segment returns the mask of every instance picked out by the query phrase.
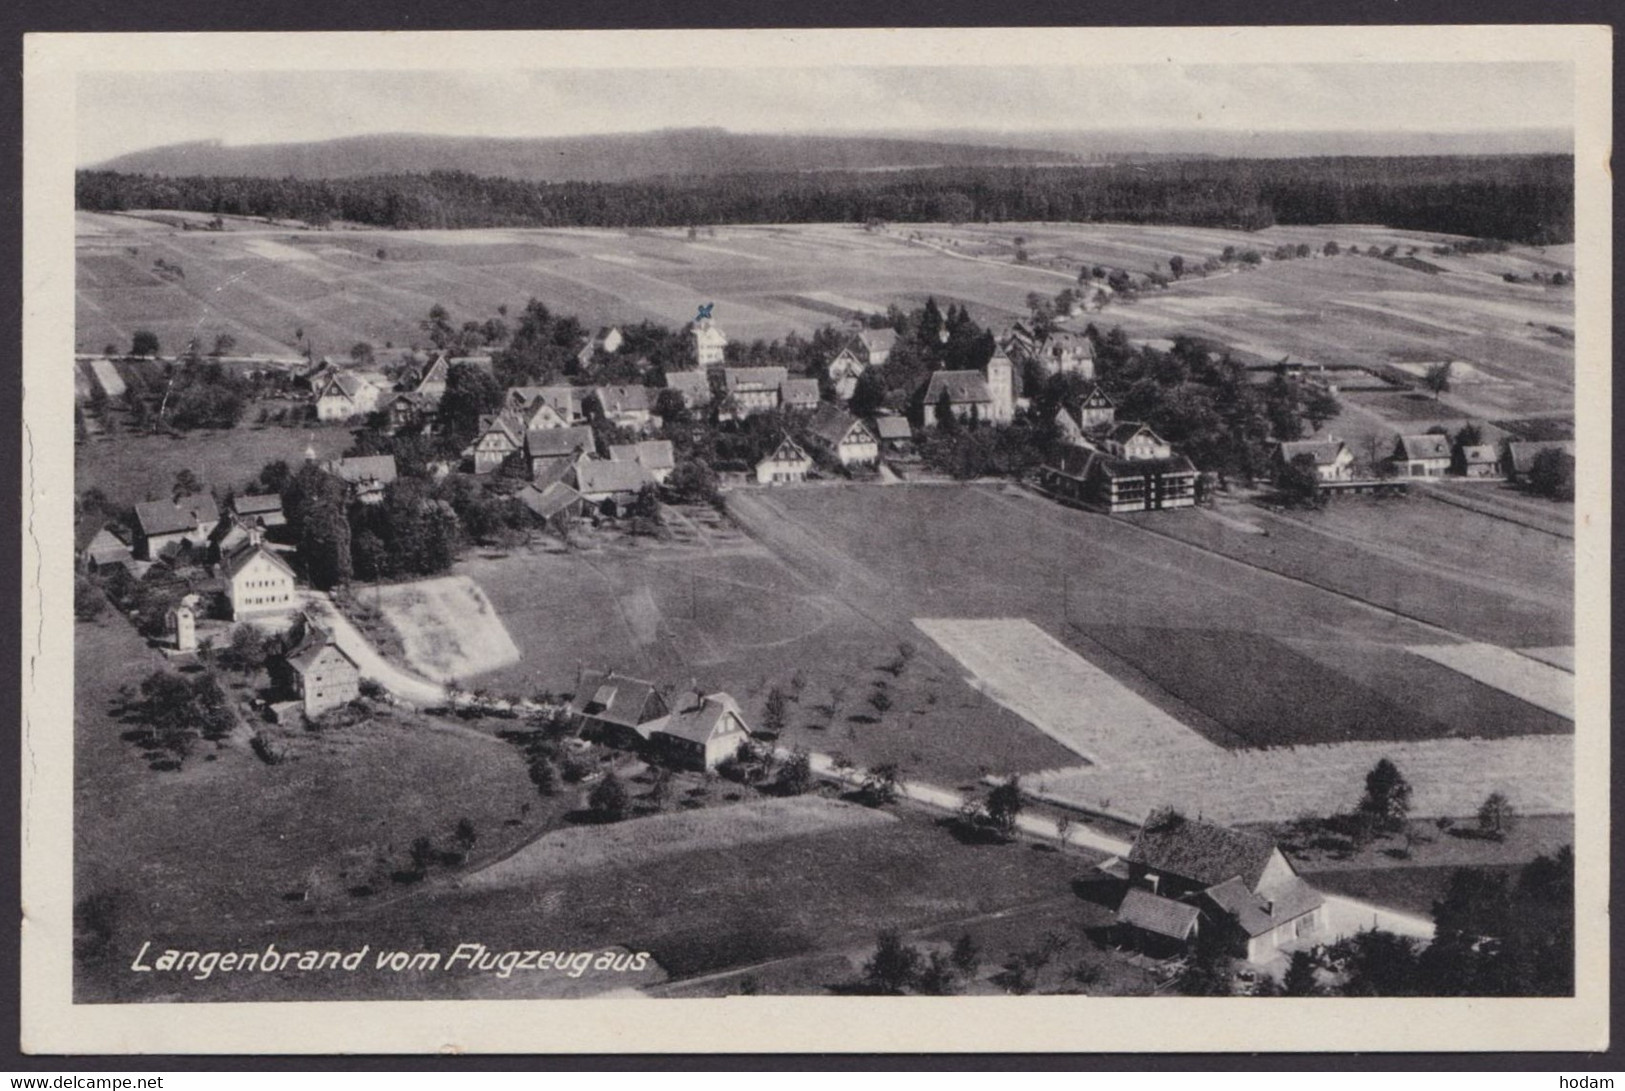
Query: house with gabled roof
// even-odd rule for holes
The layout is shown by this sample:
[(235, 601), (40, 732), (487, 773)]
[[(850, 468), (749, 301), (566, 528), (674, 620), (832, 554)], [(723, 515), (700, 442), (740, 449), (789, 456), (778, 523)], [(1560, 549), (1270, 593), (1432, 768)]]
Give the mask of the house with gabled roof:
[(780, 404), (784, 409), (803, 411), (809, 411), (817, 408), (820, 401), (820, 392), (817, 380), (804, 378), (788, 378), (780, 385)]
[(577, 354), (578, 363), (584, 367), (589, 366), (600, 352), (606, 355), (614, 354), (623, 342), (623, 335), (617, 326), (598, 327), (596, 332), (588, 337)]
[(690, 371), (670, 371), (665, 374), (666, 386), (682, 394), (686, 406), (691, 412), (702, 414), (708, 409), (712, 400), (712, 391), (708, 374), (703, 369)]
[[(509, 388), (506, 394), (505, 407), (520, 414), (526, 420), (526, 429), (530, 430), (532, 421), (536, 422), (535, 427), (560, 427), (587, 423), (584, 400), (593, 391), (589, 388), (559, 384), (548, 386), (521, 386)], [(541, 416), (544, 409), (551, 410), (551, 416)]]
[(1472, 445), (1458, 444), (1454, 449), (1452, 467), (1452, 471), (1461, 476), (1471, 478), (1496, 478), (1501, 476), (1501, 461), (1494, 444), (1482, 444)]
[(648, 725), (667, 716), (670, 711), (669, 705), (653, 683), (623, 675), (613, 669), (608, 671), (584, 670), (580, 672), (567, 712), (578, 732), (591, 737), (599, 737), (614, 745), (641, 745), (647, 738)]
[(1064, 444), (1084, 444), (1083, 430), (1080, 426), (1078, 421), (1066, 406), (1062, 405), (1058, 407), (1053, 419), (1060, 441)]
[(250, 531), (239, 546), (223, 554), (217, 572), (225, 584), (225, 593), (233, 620), (241, 620), (246, 618), (289, 613), (298, 608), (294, 571), (284, 559), (261, 544), (257, 532)]
[(628, 461), (637, 463), (647, 470), (657, 483), (663, 485), (668, 481), (675, 467), (675, 457), (672, 443), (668, 440), (647, 440), (634, 444), (610, 445), (610, 460), (615, 461)]
[(1185, 456), (1171, 452), (1165, 457), (1124, 457), (1085, 441), (1058, 447), (1039, 469), (1039, 485), (1055, 496), (1117, 513), (1168, 509), (1194, 506), (1198, 472)]
[(207, 494), (197, 494), (172, 501), (158, 501), (139, 503), (134, 506), (136, 525), (135, 555), (142, 560), (156, 560), (168, 548), (185, 544), (197, 548), (205, 546), (213, 535), (220, 521), (220, 515), (213, 497)]
[(1322, 482), (1343, 481), (1352, 480), (1354, 476), (1354, 456), (1345, 442), (1331, 435), (1318, 439), (1287, 441), (1277, 444), (1274, 460), (1276, 472), (1279, 473), (1302, 457), (1311, 458), (1318, 479)]
[(755, 465), (755, 473), (758, 484), (787, 484), (804, 482), (813, 464), (811, 457), (793, 440), (786, 435), (772, 452)]
[(481, 416), (477, 437), (462, 453), (472, 459), (474, 474), (484, 474), (496, 470), (509, 458), (525, 448), (525, 435), (518, 415), (505, 410), (497, 414)]
[(698, 366), (702, 368), (721, 365), (724, 361), (728, 338), (724, 331), (709, 318), (704, 318), (691, 326), (689, 332)]
[(881, 449), (888, 453), (900, 455), (909, 453), (913, 447), (913, 429), (907, 418), (900, 415), (882, 415), (874, 416), (871, 422), (871, 431), (875, 436)]
[(360, 698), (360, 669), (355, 660), (334, 642), (329, 632), (308, 615), (302, 615), (297, 624), (303, 634), (297, 644), (284, 655), (279, 673), (298, 699), (306, 716), (313, 718)]
[(606, 419), (619, 426), (637, 430), (645, 428), (651, 423), (654, 398), (651, 388), (641, 385), (596, 387), (593, 391), (600, 411)]
[(108, 528), (103, 527), (97, 531), (81, 552), (81, 559), (87, 571), (94, 573), (103, 568), (126, 564), (133, 559), (134, 553), (130, 546)]
[(1444, 476), (1450, 468), (1452, 457), (1451, 441), (1449, 436), (1435, 433), (1416, 435), (1402, 435), (1398, 437), (1389, 461), (1397, 477), (1435, 477)]
[(1125, 421), (1114, 424), (1112, 428), (1103, 433), (1100, 440), (1101, 447), (1118, 458), (1133, 461), (1164, 459), (1173, 457), (1172, 447), (1148, 426), (1138, 422)]
[(1088, 432), (1111, 427), (1115, 422), (1116, 405), (1098, 384), (1090, 389), (1079, 405), (1077, 417), (1079, 427)]
[(562, 515), (570, 519), (579, 518), (585, 510), (586, 502), (578, 492), (562, 481), (554, 481), (540, 487), (535, 483), (528, 483), (517, 495), (520, 502), (541, 519), (546, 520)]
[(868, 366), (862, 355), (851, 344), (843, 347), (830, 361), (826, 370), (834, 386), (837, 397), (843, 401), (849, 400), (854, 394), (858, 379)]
[(524, 447), (534, 481), (550, 476), (549, 471), (554, 466), (571, 464), (584, 456), (590, 456), (596, 452), (596, 442), (591, 426), (578, 425), (569, 427), (533, 430), (525, 433)]
[(854, 338), (854, 346), (860, 357), (867, 366), (876, 367), (883, 365), (887, 362), (897, 340), (897, 331), (888, 327), (876, 329), (863, 329), (858, 331)]
[(756, 413), (771, 411), (780, 407), (782, 387), (788, 378), (787, 368), (780, 366), (732, 367), (724, 369), (725, 396), (722, 415), (727, 419), (740, 420)]
[(414, 389), (417, 393), (437, 402), (444, 396), (447, 386), (450, 366), (446, 354), (442, 352), (435, 354), (423, 372), (421, 378)]
[(872, 465), (879, 461), (879, 444), (877, 438), (863, 422), (846, 411), (834, 405), (823, 404), (813, 415), (808, 424), (808, 435), (845, 466)]
[(993, 414), (993, 398), (984, 373), (974, 370), (940, 370), (932, 373), (924, 395), (924, 424), (927, 428), (939, 426), (938, 416), (945, 397), (953, 415), (959, 421), (991, 421)]
[(651, 749), (672, 765), (701, 771), (712, 770), (738, 752), (740, 745), (750, 739), (750, 732), (739, 705), (729, 694), (721, 692), (705, 695), (695, 691), (679, 696), (670, 714), (641, 726)]
[(567, 480), (587, 503), (595, 507), (605, 515), (618, 516), (634, 501), (644, 488), (655, 486), (656, 482), (651, 472), (635, 461), (619, 461), (591, 458), (583, 458), (573, 464)]
[(385, 388), (352, 371), (332, 369), (315, 382), (313, 393), (319, 421), (341, 421), (374, 412), (384, 395)]
[(283, 507), (282, 496), (278, 493), (256, 494), (245, 493), (233, 496), (228, 503), (228, 510), (234, 521), (246, 528), (265, 530), (285, 526), (287, 522)]
[(1575, 451), (1574, 441), (1510, 441), (1505, 444), (1501, 460), (1502, 471), (1509, 481), (1526, 482), (1537, 458), (1545, 450), (1555, 450), (1572, 459)]
[(372, 455), (347, 457), (329, 461), (322, 466), (325, 471), (345, 482), (353, 498), (363, 503), (379, 503), (383, 500), (386, 487), (395, 481), (398, 475), (396, 463), (393, 455)]
[(422, 427), (426, 432), (432, 429), (438, 410), (438, 399), (414, 390), (397, 392), (384, 399), (380, 408), (386, 414), (385, 431), (392, 435), (412, 427)]
[(1292, 946), (1319, 942), (1327, 937), (1328, 923), (1324, 897), (1299, 876), (1290, 862), (1270, 837), (1188, 818), (1169, 808), (1153, 812), (1142, 826), (1125, 861), (1132, 895), (1138, 890), (1130, 920), (1119, 909), (1119, 924), (1172, 938), (1160, 924), (1185, 920), (1189, 910), (1174, 911), (1164, 902), (1196, 909), (1204, 926), (1222, 930), (1234, 955), (1254, 963), (1266, 962)]
[(1081, 332), (1064, 329), (1055, 329), (1033, 344), (1030, 357), (1037, 361), (1048, 375), (1075, 373), (1087, 379), (1093, 379), (1095, 374), (1094, 349), (1092, 340)]

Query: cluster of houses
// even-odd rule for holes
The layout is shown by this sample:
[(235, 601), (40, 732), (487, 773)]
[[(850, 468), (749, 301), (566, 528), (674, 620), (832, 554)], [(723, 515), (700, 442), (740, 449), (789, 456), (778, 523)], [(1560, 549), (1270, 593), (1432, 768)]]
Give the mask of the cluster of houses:
[[(1392, 477), (1402, 479), (1457, 477), (1472, 479), (1495, 479), (1519, 483), (1527, 481), (1537, 456), (1544, 450), (1553, 449), (1572, 462), (1574, 450), (1572, 441), (1523, 441), (1508, 439), (1496, 443), (1462, 444), (1439, 432), (1396, 436), (1392, 450), (1384, 461)], [(1275, 459), (1277, 471), (1306, 458), (1312, 461), (1317, 477), (1324, 486), (1357, 481), (1355, 458), (1347, 443), (1331, 435), (1277, 444)]]
[(579, 733), (612, 745), (646, 752), (678, 768), (713, 770), (737, 752), (752, 736), (739, 704), (725, 692), (706, 694), (695, 687), (668, 701), (654, 684), (613, 671), (581, 671), (568, 712), (571, 723)]
[(1075, 411), (1064, 406), (1059, 409), (1054, 422), (1063, 441), (1039, 470), (1039, 483), (1046, 491), (1065, 500), (1092, 505), (1116, 513), (1189, 507), (1195, 505), (1198, 473), (1194, 465), (1147, 425), (1130, 421), (1117, 421), (1113, 401), (1097, 386), (1088, 391)]

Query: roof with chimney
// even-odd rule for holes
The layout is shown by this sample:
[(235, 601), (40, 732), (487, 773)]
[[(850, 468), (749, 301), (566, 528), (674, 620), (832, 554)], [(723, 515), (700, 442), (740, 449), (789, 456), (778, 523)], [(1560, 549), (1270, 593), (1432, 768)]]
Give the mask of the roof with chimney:
[(1449, 459), (1451, 455), (1451, 441), (1448, 436), (1435, 433), (1416, 435), (1403, 435), (1397, 438), (1396, 454), (1405, 460), (1420, 460)]
[(159, 501), (139, 503), (134, 506), (136, 519), (142, 534), (149, 537), (195, 530), (202, 524), (210, 524), (219, 522), (219, 512), (213, 497), (207, 494), (198, 494), (181, 498), (173, 502)]
[(394, 455), (375, 455), (344, 458), (330, 461), (325, 465), (328, 472), (351, 484), (371, 483), (388, 484), (397, 479), (397, 469)]
[(664, 703), (653, 684), (647, 681), (622, 675), (615, 671), (583, 670), (569, 708), (572, 714), (635, 729), (664, 715)]
[(691, 692), (678, 699), (676, 711), (656, 722), (648, 725), (649, 734), (662, 734), (704, 745), (716, 733), (726, 717), (730, 715), (737, 718), (741, 727), (748, 731), (739, 705), (730, 695), (722, 692), (706, 695)]
[(532, 430), (526, 433), (524, 443), (531, 459), (569, 457), (582, 453), (593, 453), (596, 449), (595, 440), (591, 427), (583, 425), (569, 427)]
[(943, 393), (947, 393), (951, 404), (991, 403), (992, 399), (985, 377), (982, 372), (974, 370), (940, 370), (932, 374), (925, 395), (925, 405), (928, 412), (939, 403)]
[(1255, 889), (1277, 846), (1268, 836), (1241, 831), (1196, 819), (1189, 819), (1169, 809), (1153, 813), (1139, 831), (1127, 859), (1152, 871), (1175, 876), (1204, 887), (1216, 886), (1231, 878), (1239, 878), (1249, 890)]

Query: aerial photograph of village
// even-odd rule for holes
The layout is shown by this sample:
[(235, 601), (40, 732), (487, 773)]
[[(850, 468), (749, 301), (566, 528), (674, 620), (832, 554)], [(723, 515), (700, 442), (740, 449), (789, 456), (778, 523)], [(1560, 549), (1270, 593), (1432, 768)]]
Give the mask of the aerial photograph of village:
[(73, 724), (73, 999), (80, 1003), (736, 996), (1569, 996), (1575, 994), (1575, 197), (1571, 70), (1561, 63), (1291, 64), (1125, 68), (755, 70), (89, 73), (79, 77), (75, 193)]

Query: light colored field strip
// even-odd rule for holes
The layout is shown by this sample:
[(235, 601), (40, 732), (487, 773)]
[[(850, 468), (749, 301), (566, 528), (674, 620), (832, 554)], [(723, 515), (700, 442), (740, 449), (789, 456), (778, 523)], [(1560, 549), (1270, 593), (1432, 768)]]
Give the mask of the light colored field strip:
[(520, 661), (520, 652), (481, 587), (466, 576), (456, 576), (381, 587), (377, 593), (380, 611), (392, 627), (400, 634), (406, 659), (413, 668), (437, 682), (463, 679)]
[(883, 825), (897, 821), (887, 812), (814, 796), (801, 796), (671, 813), (616, 824), (567, 828), (547, 834), (463, 880), (459, 885), (475, 889), (504, 888), (585, 870), (644, 865), (693, 851), (723, 849), (864, 826)]
[(1524, 655), (1559, 668), (1572, 674), (1575, 667), (1575, 650), (1573, 646), (1552, 646), (1550, 647), (1522, 648), (1518, 651)]
[(1359, 799), (1365, 774), (1383, 756), (1395, 761), (1413, 786), (1412, 813), (1418, 817), (1471, 815), (1491, 791), (1503, 791), (1523, 813), (1573, 813), (1574, 741), (1565, 735), (1520, 736), (1500, 739), (1438, 739), (1413, 742), (1365, 742), (1231, 751), (1211, 744), (1024, 619), (916, 619), (916, 625), (972, 672), (975, 686), (1093, 764), (1029, 774), (1022, 782), (1035, 796), (1138, 823), (1155, 807), (1171, 804), (1221, 822), (1283, 820), (1309, 813), (1323, 815), (1351, 809)]
[(1470, 643), (1451, 645), (1414, 645), (1407, 648), (1412, 653), (1440, 664), (1479, 682), (1570, 720), (1574, 719), (1574, 679), (1571, 673), (1517, 652), (1491, 644)]
[(1163, 761), (1178, 754), (1213, 755), (1222, 750), (1025, 619), (915, 619), (915, 624), (973, 674), (969, 683), (1092, 763), (1110, 767), (1150, 757)]

